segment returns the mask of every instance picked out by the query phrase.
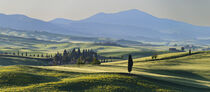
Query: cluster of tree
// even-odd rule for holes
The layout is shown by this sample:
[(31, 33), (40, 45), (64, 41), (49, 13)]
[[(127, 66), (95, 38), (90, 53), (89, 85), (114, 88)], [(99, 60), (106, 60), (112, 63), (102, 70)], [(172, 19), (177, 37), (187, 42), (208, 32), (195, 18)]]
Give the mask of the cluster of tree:
[(157, 54), (153, 55), (152, 56), (152, 60), (156, 60), (158, 56)]
[(48, 58), (52, 58), (54, 56), (50, 55), (41, 53), (43, 54), (34, 54), (26, 52), (21, 52), (17, 51), (19, 52), (0, 52), (0, 54), (7, 55), (19, 56), (32, 57), (43, 57), (44, 59), (44, 57)]
[(99, 57), (95, 51), (87, 49), (83, 49), (83, 51), (82, 51), (78, 48), (79, 49), (74, 48), (74, 49), (68, 51), (66, 50), (63, 51), (63, 53), (56, 52), (58, 53), (54, 56), (53, 60), (53, 64), (56, 65), (71, 64), (100, 64), (101, 62), (99, 61)]

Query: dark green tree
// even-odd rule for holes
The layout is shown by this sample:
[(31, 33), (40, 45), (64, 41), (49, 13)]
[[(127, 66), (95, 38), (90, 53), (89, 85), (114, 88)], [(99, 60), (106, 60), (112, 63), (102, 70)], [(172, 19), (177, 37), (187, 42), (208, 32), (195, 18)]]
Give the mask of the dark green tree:
[(44, 57), (43, 53), (42, 52), (41, 57)]
[(70, 62), (67, 50), (64, 50), (62, 58), (62, 64), (67, 64), (68, 62), (69, 60)]
[(184, 47), (183, 47), (181, 47), (181, 51), (183, 51), (184, 53), (185, 49)]
[(156, 60), (158, 56), (157, 54), (153, 55), (152, 56), (152, 60)]
[(56, 53), (53, 59), (53, 64), (56, 65), (60, 65), (61, 64), (62, 56), (58, 51), (57, 54)]
[(128, 72), (130, 73), (132, 70), (133, 64), (133, 60), (131, 55), (129, 55), (128, 60)]
[(85, 64), (85, 63), (81, 57), (77, 60), (76, 64), (81, 65), (81, 64)]
[(193, 54), (192, 53), (192, 50), (190, 48), (189, 50), (189, 55)]
[(17, 53), (18, 57), (20, 54), (19, 50)]
[(96, 65), (100, 65), (102, 63), (95, 57), (93, 57), (93, 60), (91, 64)]

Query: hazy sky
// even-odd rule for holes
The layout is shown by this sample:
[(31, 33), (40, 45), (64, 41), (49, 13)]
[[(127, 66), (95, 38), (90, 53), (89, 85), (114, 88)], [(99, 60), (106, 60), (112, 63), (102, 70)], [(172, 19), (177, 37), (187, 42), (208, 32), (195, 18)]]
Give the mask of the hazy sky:
[(99, 12), (111, 13), (131, 9), (138, 9), (142, 11), (146, 12), (158, 17), (171, 19), (178, 20), (186, 22), (197, 25), (210, 26), (210, 0), (0, 0), (0, 13), (13, 14), (24, 14), (31, 17), (36, 18), (37, 18), (48, 21), (49, 20), (60, 17), (61, 18), (66, 18), (76, 20), (83, 19), (95, 14)]

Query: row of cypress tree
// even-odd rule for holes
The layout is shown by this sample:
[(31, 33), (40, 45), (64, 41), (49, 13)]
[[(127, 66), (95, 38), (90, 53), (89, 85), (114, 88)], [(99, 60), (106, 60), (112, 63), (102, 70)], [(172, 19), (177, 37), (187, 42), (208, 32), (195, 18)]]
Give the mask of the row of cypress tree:
[(45, 53), (39, 54), (34, 54), (26, 52), (21, 52), (17, 51), (19, 52), (0, 52), (0, 54), (7, 55), (19, 56), (32, 57), (42, 57), (51, 58), (54, 56), (51, 54), (52, 55), (48, 54), (43, 54)]

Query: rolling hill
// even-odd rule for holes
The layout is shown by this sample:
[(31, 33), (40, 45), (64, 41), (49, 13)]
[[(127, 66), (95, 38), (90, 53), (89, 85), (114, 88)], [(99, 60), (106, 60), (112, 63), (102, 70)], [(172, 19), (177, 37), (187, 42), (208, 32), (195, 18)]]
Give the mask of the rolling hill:
[[(124, 39), (118, 40), (106, 38), (97, 38), (89, 37), (71, 36), (67, 35), (57, 34), (46, 32), (34, 31), (36, 32), (31, 31), (17, 30), (5, 28), (0, 28), (0, 52), (8, 52), (13, 53), (19, 51), (24, 53), (26, 52), (34, 54), (46, 53), (53, 54), (57, 52), (58, 51), (62, 53), (64, 49), (68, 49), (69, 50), (74, 48), (89, 49), (93, 49), (99, 53), (101, 55), (108, 56), (121, 57), (119, 56), (125, 55), (129, 53), (138, 53), (139, 56), (145, 56), (144, 54), (147, 53), (146, 56), (150, 55), (154, 53), (156, 51), (160, 51), (157, 49), (148, 49), (145, 47), (151, 47), (156, 45), (145, 44), (140, 42), (135, 41), (123, 40)], [(106, 42), (114, 42), (114, 44), (106, 44)], [(161, 50), (160, 53), (163, 53), (163, 50)]]
[[(121, 61), (105, 63), (101, 65), (97, 66), (87, 65), (79, 66), (75, 65), (55, 66), (25, 66), (21, 65), (9, 66), (0, 66), (0, 91), (53, 91), (57, 92), (62, 91), (85, 91), (89, 92), (96, 91), (100, 91), (105, 92), (109, 91), (116, 92), (136, 92), (140, 91), (145, 92), (208, 92), (210, 88), (209, 65), (209, 52), (195, 52), (191, 55), (187, 55), (184, 51), (183, 53), (177, 53), (163, 54), (158, 56), (158, 60), (154, 61), (149, 57), (134, 59), (134, 65), (133, 69), (132, 74), (127, 74), (127, 61)], [(16, 62), (25, 63), (22, 61), (30, 61), (30, 59), (22, 59), (22, 57), (0, 57), (1, 62), (8, 61), (10, 59), (18, 59), (18, 61)], [(32, 60), (29, 65), (33, 65)], [(41, 63), (46, 61), (40, 61)]]

